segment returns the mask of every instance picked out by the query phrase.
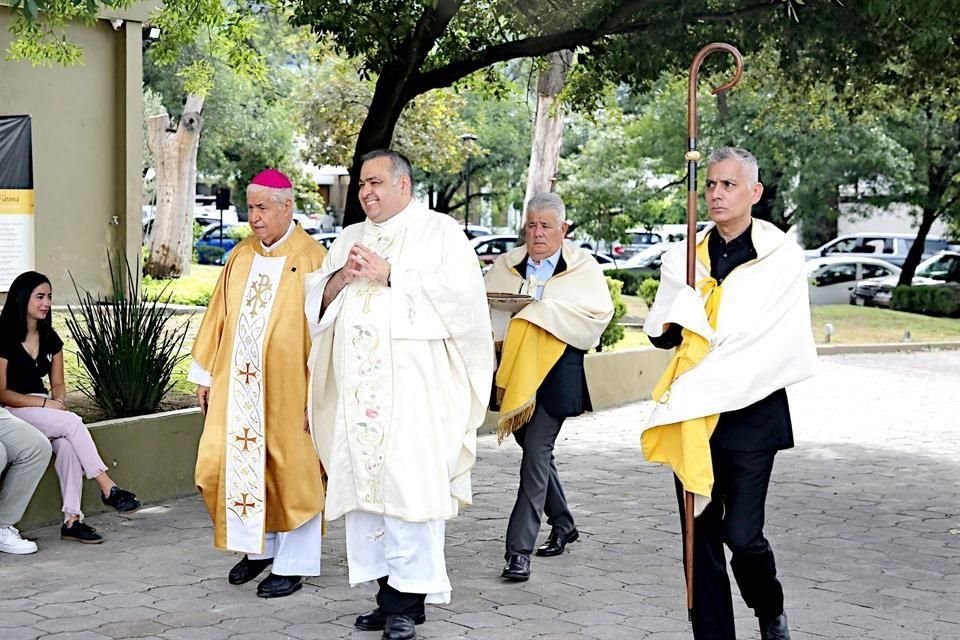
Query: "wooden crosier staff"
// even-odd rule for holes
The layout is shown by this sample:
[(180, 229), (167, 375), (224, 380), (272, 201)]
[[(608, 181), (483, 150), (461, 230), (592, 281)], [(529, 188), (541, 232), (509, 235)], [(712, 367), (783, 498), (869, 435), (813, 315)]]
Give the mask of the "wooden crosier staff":
[[(697, 150), (698, 123), (697, 116), (697, 90), (700, 68), (705, 58), (714, 52), (721, 51), (729, 53), (735, 58), (736, 70), (734, 76), (731, 80), (712, 90), (713, 96), (730, 89), (740, 80), (743, 70), (743, 59), (739, 51), (731, 45), (724, 43), (711, 43), (700, 49), (695, 56), (690, 67), (688, 90), (688, 137), (685, 158), (687, 162), (688, 184), (687, 209), (687, 265), (686, 282), (688, 286), (695, 287), (697, 200), (697, 163), (702, 156)], [(694, 493), (684, 490), (684, 517), (686, 536), (685, 540), (684, 559), (688, 614), (689, 620), (693, 620), (694, 541)]]

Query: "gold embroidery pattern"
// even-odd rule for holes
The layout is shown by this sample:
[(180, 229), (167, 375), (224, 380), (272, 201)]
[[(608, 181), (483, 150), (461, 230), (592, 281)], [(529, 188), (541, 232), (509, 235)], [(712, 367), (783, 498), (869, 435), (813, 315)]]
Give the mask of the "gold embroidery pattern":
[(275, 303), (286, 259), (255, 256), (243, 290), (230, 362), (225, 438), (225, 487), (226, 545), (230, 550), (258, 553), (262, 552), (266, 509), (265, 465), (266, 461), (264, 388), (264, 349), (269, 319)]
[(366, 474), (366, 489), (361, 497), (364, 502), (370, 504), (381, 504), (383, 500), (382, 484), (380, 474), (383, 462), (382, 448), (385, 430), (383, 411), (382, 392), (379, 382), (384, 376), (384, 362), (377, 353), (380, 342), (377, 326), (369, 325), (353, 325), (354, 333), (351, 342), (354, 348), (354, 356), (358, 380), (353, 396), (360, 418), (353, 425), (353, 437), (360, 446), (359, 450), (362, 460), (362, 466)]
[[(234, 476), (227, 485), (232, 489), (228, 498), (228, 508), (244, 522), (256, 515), (262, 515), (263, 500), (260, 476), (263, 456), (263, 429), (260, 412), (260, 401), (262, 390), (261, 336), (265, 332), (267, 319), (261, 315), (254, 315), (261, 309), (252, 308), (249, 315), (240, 313), (236, 338), (234, 380), (232, 401), (236, 420), (228, 443)], [(256, 286), (255, 282), (247, 292), (253, 292)]]
[[(362, 320), (352, 324), (349, 338), (352, 378), (350, 386), (353, 390), (349, 424), (350, 437), (356, 445), (357, 463), (355, 467), (358, 496), (362, 504), (374, 506), (384, 504), (382, 480), (386, 431), (389, 426), (393, 384), (390, 359), (388, 294), (382, 285), (368, 281), (351, 296), (352, 318)], [(369, 229), (362, 242), (389, 261), (389, 251), (395, 247), (396, 233), (391, 235), (380, 229)]]
[(258, 282), (252, 282), (246, 296), (246, 304), (251, 310), (251, 314), (255, 316), (271, 302), (273, 294), (273, 285), (268, 274), (259, 274)]

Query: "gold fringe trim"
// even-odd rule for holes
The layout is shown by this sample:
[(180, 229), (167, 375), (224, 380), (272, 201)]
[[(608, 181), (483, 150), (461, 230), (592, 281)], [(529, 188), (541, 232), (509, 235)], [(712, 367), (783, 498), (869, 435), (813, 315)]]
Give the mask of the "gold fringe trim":
[[(536, 408), (536, 395), (534, 394), (525, 404), (508, 414), (501, 414), (498, 418), (498, 426), (497, 430), (498, 444), (501, 444), (504, 439), (530, 421)], [(498, 401), (502, 401), (504, 389), (497, 387)]]

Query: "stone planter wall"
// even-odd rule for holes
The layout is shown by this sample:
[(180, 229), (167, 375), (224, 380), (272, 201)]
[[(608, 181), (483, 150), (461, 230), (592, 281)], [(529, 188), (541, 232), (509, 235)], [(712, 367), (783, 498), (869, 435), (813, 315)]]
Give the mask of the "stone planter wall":
[[(194, 475), (197, 448), (203, 423), (199, 409), (185, 409), (145, 416), (92, 423), (89, 428), (112, 478), (121, 486), (135, 492), (146, 506), (167, 499), (195, 494)], [(595, 353), (587, 356), (585, 365), (593, 406), (597, 410), (649, 398), (651, 389), (673, 353), (647, 348), (614, 352)], [(60, 487), (51, 463), (18, 527), (23, 530), (62, 522)], [(96, 483), (85, 480), (82, 509), (87, 516), (108, 510), (100, 501)], [(480, 433), (494, 433), (496, 426), (496, 414), (489, 413)]]

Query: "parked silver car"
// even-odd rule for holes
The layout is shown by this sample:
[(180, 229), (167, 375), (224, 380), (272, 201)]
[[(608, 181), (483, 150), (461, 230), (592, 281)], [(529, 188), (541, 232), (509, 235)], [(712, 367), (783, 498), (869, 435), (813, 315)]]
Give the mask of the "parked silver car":
[[(952, 251), (944, 251), (920, 263), (911, 282), (912, 286), (931, 285), (947, 283), (960, 283), (960, 252)], [(899, 275), (880, 278), (868, 279), (857, 283), (850, 295), (849, 303), (860, 306), (891, 307), (892, 291), (898, 285)]]
[(867, 256), (832, 256), (808, 261), (806, 265), (809, 285), (809, 297), (811, 305), (847, 304), (858, 281), (866, 279), (900, 275), (901, 268), (880, 259)]

